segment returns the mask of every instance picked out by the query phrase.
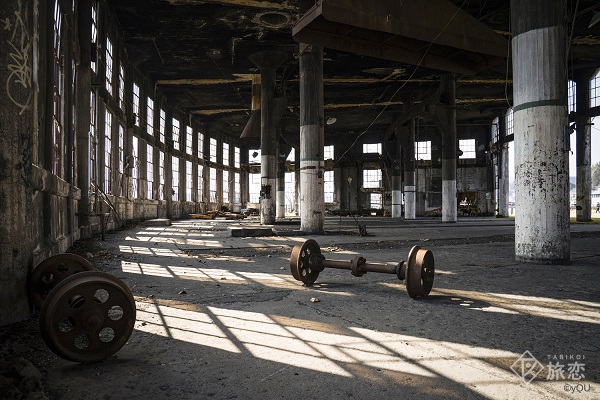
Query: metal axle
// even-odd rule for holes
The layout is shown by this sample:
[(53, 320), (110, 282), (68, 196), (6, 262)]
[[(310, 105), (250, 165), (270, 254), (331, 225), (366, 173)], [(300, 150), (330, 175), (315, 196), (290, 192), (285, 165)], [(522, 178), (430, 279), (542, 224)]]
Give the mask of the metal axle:
[(310, 239), (305, 242), (294, 247), (290, 260), (290, 266), (293, 277), (307, 285), (314, 284), (320, 272), (327, 268), (351, 270), (352, 275), (360, 277), (369, 272), (394, 274), (401, 280), (405, 281), (409, 295), (413, 298), (420, 296), (427, 296), (432, 288), (434, 277), (434, 260), (432, 252), (415, 246), (410, 250), (407, 261), (402, 261), (396, 264), (390, 263), (367, 262), (364, 257), (358, 256), (349, 261), (337, 260), (327, 260), (321, 253), (320, 248), (316, 241)]

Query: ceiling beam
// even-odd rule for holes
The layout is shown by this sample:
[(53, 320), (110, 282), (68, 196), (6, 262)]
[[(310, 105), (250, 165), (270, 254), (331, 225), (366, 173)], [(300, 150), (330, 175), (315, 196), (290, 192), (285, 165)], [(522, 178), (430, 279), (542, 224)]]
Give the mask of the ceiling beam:
[(177, 5), (201, 5), (205, 3), (210, 3), (226, 5), (239, 6), (253, 8), (287, 11), (296, 11), (297, 8), (285, 2), (259, 1), (257, 0), (167, 0), (170, 4)]
[(379, 58), (469, 75), (475, 74), (479, 67), (487, 67), (487, 63), (481, 63), (481, 59), (489, 59), (490, 64), (507, 55), (508, 40), (447, 0), (394, 1), (382, 0), (328, 0), (319, 2), (304, 14), (292, 30), (292, 35), (296, 41)]

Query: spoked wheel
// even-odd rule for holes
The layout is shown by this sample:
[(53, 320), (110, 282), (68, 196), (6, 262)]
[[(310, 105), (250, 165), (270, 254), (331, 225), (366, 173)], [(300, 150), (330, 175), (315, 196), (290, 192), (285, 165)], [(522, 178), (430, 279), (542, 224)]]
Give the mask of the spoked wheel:
[(315, 261), (322, 257), (319, 245), (315, 240), (309, 239), (302, 244), (297, 245), (293, 248), (290, 260), (290, 267), (293, 277), (307, 285), (313, 284), (316, 280), (320, 272), (317, 268), (318, 262)]
[(422, 249), (418, 246), (415, 246), (410, 250), (407, 262), (406, 281), (407, 292), (411, 298), (415, 298), (419, 296), (425, 297), (429, 295), (433, 285), (435, 269), (435, 264), (432, 252), (428, 250)]
[(38, 310), (41, 309), (45, 299), (50, 291), (61, 281), (77, 273), (94, 270), (92, 265), (87, 259), (75, 254), (66, 253), (55, 255), (45, 259), (31, 272), (28, 281), (28, 288), (31, 300)]
[(55, 354), (72, 361), (85, 363), (103, 360), (118, 351), (127, 341), (132, 333), (136, 315), (135, 303), (132, 294), (125, 284), (110, 274), (94, 271), (77, 273), (63, 280), (50, 292), (41, 309), (40, 324), (41, 335), (48, 346)]

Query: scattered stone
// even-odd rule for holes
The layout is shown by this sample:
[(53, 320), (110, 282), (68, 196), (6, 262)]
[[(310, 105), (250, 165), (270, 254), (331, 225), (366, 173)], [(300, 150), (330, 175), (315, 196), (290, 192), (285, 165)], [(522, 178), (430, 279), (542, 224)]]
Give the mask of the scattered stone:
[(188, 293), (184, 290), (180, 291), (178, 294), (182, 295), (180, 294), (186, 294)]
[(152, 298), (156, 297), (152, 294), (151, 294), (146, 297), (148, 298)]
[(312, 297), (310, 300), (310, 302), (315, 303), (320, 302), (320, 299), (316, 297)]
[(89, 259), (94, 257), (94, 256), (91, 252), (87, 252), (86, 254), (86, 258)]
[(28, 394), (38, 392), (43, 392), (43, 387), (40, 379), (33, 377), (27, 377), (22, 380), (19, 384), (19, 390), (24, 394)]
[(21, 357), (17, 357), (13, 362), (10, 368), (19, 375), (24, 378), (33, 377), (38, 379), (42, 379), (42, 374), (32, 363), (25, 359)]
[(220, 280), (225, 280), (228, 278), (224, 277), (221, 277)]
[(285, 267), (281, 267), (278, 269), (282, 270), (285, 270)]

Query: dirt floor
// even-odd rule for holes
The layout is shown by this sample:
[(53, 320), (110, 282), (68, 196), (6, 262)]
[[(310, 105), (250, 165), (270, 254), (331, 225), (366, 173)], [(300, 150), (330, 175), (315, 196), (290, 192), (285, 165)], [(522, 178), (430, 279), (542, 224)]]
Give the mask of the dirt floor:
[[(357, 224), (351, 217), (327, 217), (325, 235), (309, 236), (318, 242), (326, 259), (349, 260), (360, 254), (369, 261), (397, 263), (405, 259), (413, 244), (432, 250), (436, 261), (436, 278), (429, 298), (410, 299), (404, 285), (395, 275), (368, 273), (359, 279), (346, 270), (324, 269), (313, 286), (304, 286), (290, 275), (290, 254), (293, 246), (310, 238), (295, 235), (300, 223), (295, 219), (274, 226), (280, 237), (231, 237), (231, 229), (258, 226), (258, 221), (192, 220), (173, 221), (171, 226), (134, 226), (108, 234), (104, 243), (97, 238), (77, 242), (71, 251), (89, 259), (97, 270), (116, 276), (130, 288), (135, 298), (136, 320), (132, 336), (117, 353), (98, 363), (82, 364), (64, 360), (51, 352), (41, 338), (37, 318), (0, 329), (0, 372), (9, 377), (14, 356), (26, 359), (40, 372), (44, 395), (51, 399), (387, 399), (410, 398), (448, 399), (487, 398), (511, 399), (600, 398), (600, 224), (572, 224), (571, 265), (526, 265), (514, 261), (514, 223), (508, 219), (462, 218), (455, 224), (443, 224), (434, 220), (398, 221), (388, 218), (359, 218), (370, 236), (359, 236)], [(7, 380), (0, 375), (0, 387)]]

